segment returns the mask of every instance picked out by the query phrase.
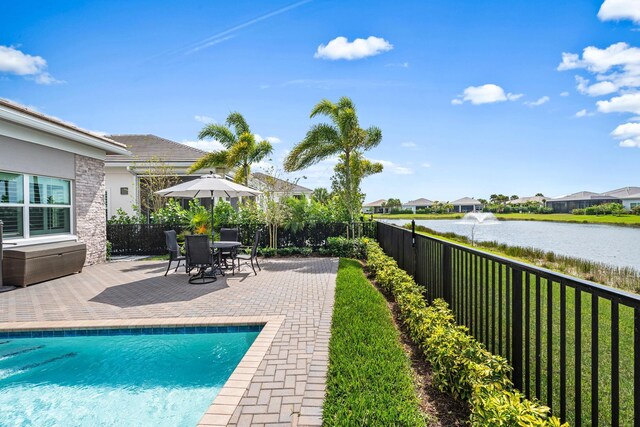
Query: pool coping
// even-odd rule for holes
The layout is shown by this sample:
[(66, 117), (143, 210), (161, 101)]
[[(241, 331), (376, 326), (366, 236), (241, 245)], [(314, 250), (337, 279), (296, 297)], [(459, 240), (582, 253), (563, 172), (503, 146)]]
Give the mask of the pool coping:
[(207, 326), (231, 326), (262, 325), (262, 329), (250, 347), (205, 412), (197, 425), (202, 426), (226, 426), (249, 386), (260, 364), (264, 358), (283, 322), (286, 316), (233, 316), (178, 318), (154, 318), (54, 321), (6, 322), (0, 323), (0, 332), (25, 332), (37, 330), (96, 329), (112, 329), (161, 327), (166, 328), (176, 327)]

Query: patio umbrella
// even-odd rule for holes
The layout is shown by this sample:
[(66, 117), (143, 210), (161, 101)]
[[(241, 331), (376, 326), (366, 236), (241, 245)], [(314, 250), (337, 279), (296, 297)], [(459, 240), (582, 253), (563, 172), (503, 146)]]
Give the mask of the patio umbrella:
[(211, 229), (213, 233), (213, 221), (214, 197), (236, 197), (257, 196), (263, 193), (261, 192), (225, 179), (223, 179), (212, 172), (208, 175), (202, 176), (198, 179), (181, 183), (163, 190), (154, 192), (165, 197), (184, 198), (205, 198), (209, 197), (211, 201)]

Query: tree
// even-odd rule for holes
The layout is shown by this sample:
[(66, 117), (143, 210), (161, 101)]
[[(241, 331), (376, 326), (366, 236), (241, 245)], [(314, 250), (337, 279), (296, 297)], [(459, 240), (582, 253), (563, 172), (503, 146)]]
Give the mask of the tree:
[(520, 197), (517, 195), (512, 195), (510, 198), (510, 200), (516, 200)]
[[(347, 97), (341, 97), (336, 104), (326, 99), (321, 100), (311, 111), (310, 119), (320, 115), (328, 117), (332, 124), (322, 123), (313, 125), (307, 133), (304, 139), (295, 146), (284, 161), (284, 169), (289, 172), (304, 169), (327, 158), (339, 155), (340, 162), (335, 169), (336, 174), (342, 174), (333, 183), (335, 191), (335, 185), (339, 185), (339, 192), (342, 197), (351, 222), (362, 205), (359, 188), (354, 186), (354, 174), (360, 174), (360, 179), (369, 174), (382, 170), (382, 164), (373, 168), (372, 163), (361, 158), (361, 153), (378, 145), (382, 139), (382, 132), (378, 127), (372, 126), (365, 130), (360, 127), (354, 103)], [(357, 161), (351, 160), (354, 156), (358, 157)]]
[(174, 168), (169, 165), (162, 159), (158, 157), (153, 157), (147, 161), (138, 164), (134, 164), (134, 168), (139, 171), (140, 206), (148, 219), (152, 213), (157, 211), (164, 207), (167, 201), (163, 196), (156, 194), (157, 191), (170, 187), (178, 183), (180, 180)]
[(535, 197), (544, 197), (543, 193), (537, 193), (536, 192)]
[(393, 208), (399, 209), (402, 207), (402, 203), (401, 203), (400, 199), (396, 198), (391, 198), (387, 200), (387, 201), (384, 205), (384, 207), (391, 209), (395, 209)]
[(201, 169), (223, 166), (234, 170), (234, 181), (248, 186), (251, 164), (261, 161), (273, 151), (272, 145), (267, 141), (256, 142), (255, 136), (250, 130), (249, 126), (243, 116), (237, 112), (231, 112), (225, 121), (226, 125), (214, 124), (206, 125), (200, 132), (198, 138), (203, 139), (211, 138), (219, 142), (224, 146), (225, 150), (216, 151), (206, 154), (191, 165), (187, 172), (192, 173)]
[(312, 194), (311, 196), (312, 200), (313, 200), (321, 204), (327, 204), (330, 198), (330, 195), (327, 189), (322, 187), (321, 187), (314, 189)]

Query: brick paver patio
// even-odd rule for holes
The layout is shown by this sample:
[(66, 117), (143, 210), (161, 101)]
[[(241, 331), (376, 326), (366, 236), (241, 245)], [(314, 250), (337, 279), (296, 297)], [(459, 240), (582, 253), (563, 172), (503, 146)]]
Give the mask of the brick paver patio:
[(206, 285), (189, 285), (184, 271), (164, 277), (166, 262), (150, 261), (133, 261), (87, 266), (82, 273), (0, 294), (0, 322), (66, 321), (83, 320), (197, 317), (254, 316), (285, 316), (283, 323), (229, 420), (229, 425), (260, 426), (319, 425), (324, 394), (328, 354), (328, 345), (338, 260), (331, 258), (291, 258), (266, 261), (262, 263), (263, 270), (256, 276), (245, 266), (242, 272)]

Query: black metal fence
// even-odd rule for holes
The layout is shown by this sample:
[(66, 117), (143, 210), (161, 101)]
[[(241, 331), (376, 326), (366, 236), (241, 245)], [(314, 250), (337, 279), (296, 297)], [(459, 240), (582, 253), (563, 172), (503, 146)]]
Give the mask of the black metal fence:
[[(164, 231), (174, 229), (179, 234), (185, 230), (179, 226), (155, 224), (108, 224), (107, 229), (107, 239), (111, 244), (111, 255), (160, 255), (167, 253), (165, 241)], [(314, 251), (326, 245), (328, 237), (347, 236), (347, 229), (349, 229), (349, 235), (364, 236), (374, 238), (376, 234), (376, 222), (359, 222), (354, 224), (344, 223), (306, 223), (293, 227), (280, 227), (277, 234), (278, 247), (311, 247)], [(261, 237), (260, 246), (265, 247), (269, 245), (269, 234), (264, 224), (228, 224), (223, 227), (239, 228), (239, 239), (243, 244), (248, 246), (252, 245), (256, 230), (261, 229)]]
[(428, 237), (394, 225), (378, 223), (377, 240), (385, 251), (424, 288), (426, 299), (444, 298), (454, 311), (457, 322), (469, 328), (470, 333), (491, 351), (508, 359), (513, 369), (513, 384), (529, 398), (536, 399), (551, 408), (553, 413), (574, 426), (592, 425), (617, 426), (640, 426), (640, 296), (600, 285), (435, 238)]

